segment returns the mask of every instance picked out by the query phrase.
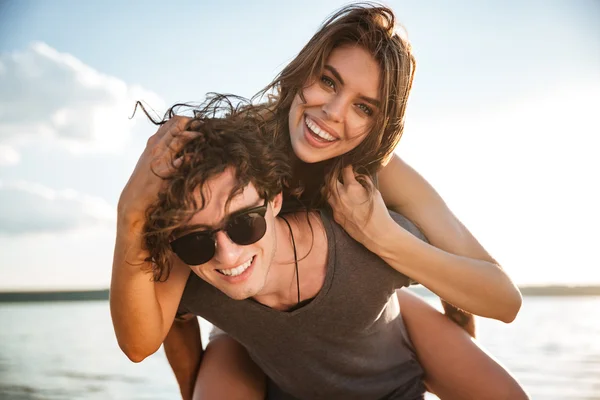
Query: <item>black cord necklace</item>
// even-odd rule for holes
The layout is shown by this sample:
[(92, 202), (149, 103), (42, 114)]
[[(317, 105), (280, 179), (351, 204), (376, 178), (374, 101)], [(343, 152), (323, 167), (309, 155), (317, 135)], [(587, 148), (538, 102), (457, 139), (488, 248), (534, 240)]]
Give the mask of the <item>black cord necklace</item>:
[(297, 294), (298, 298), (297, 303), (300, 304), (300, 296), (299, 279), (298, 264), (296, 248), (293, 232), (290, 224), (285, 217), (281, 216), (280, 216), (286, 223), (290, 231), (291, 238), (293, 247), (294, 257), (295, 267), (297, 286)]

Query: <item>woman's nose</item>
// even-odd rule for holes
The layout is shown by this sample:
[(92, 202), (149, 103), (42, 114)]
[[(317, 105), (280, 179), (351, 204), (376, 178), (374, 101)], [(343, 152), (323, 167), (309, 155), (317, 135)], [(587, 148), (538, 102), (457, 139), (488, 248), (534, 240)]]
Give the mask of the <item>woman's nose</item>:
[(331, 98), (323, 105), (322, 109), (327, 116), (330, 121), (337, 122), (342, 122), (344, 113), (347, 107), (345, 99), (341, 96), (337, 95)]

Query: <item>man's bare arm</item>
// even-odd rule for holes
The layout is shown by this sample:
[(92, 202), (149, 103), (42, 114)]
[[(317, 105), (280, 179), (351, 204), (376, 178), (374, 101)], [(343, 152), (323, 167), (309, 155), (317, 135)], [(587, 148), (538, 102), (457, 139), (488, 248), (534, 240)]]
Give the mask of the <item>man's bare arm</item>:
[(193, 393), (203, 353), (198, 318), (190, 314), (183, 317), (175, 319), (167, 335), (163, 344), (167, 358), (178, 382), (183, 400), (191, 400), (193, 397)]

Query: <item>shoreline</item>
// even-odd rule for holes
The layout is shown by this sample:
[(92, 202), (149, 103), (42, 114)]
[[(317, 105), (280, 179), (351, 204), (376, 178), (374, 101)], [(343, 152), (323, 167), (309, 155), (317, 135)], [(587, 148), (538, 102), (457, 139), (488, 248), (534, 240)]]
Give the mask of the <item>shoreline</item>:
[[(109, 289), (98, 289), (96, 290), (58, 290), (0, 291), (0, 303), (29, 302), (79, 301), (86, 301), (109, 300)], [(564, 285), (548, 285), (546, 286), (523, 286), (519, 288), (524, 297), (541, 297), (545, 296), (558, 297), (593, 296), (600, 296), (600, 285), (582, 285), (578, 286)], [(410, 290), (422, 296), (436, 296), (427, 289), (419, 285), (411, 287)]]

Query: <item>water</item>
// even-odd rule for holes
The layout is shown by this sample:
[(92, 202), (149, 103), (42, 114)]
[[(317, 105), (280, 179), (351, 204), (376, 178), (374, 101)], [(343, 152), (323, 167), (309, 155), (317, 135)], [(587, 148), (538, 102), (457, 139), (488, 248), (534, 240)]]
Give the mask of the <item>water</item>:
[[(179, 394), (175, 379), (169, 368), (162, 350), (139, 364), (132, 364), (119, 350), (113, 333), (107, 301), (85, 302), (0, 304), (0, 399), (28, 400), (37, 399), (177, 399)], [(600, 306), (600, 297), (528, 297), (517, 320), (509, 325), (483, 319), (479, 321), (479, 334), (481, 343), (515, 375), (534, 399), (551, 400), (600, 400), (600, 319), (596, 316)]]

